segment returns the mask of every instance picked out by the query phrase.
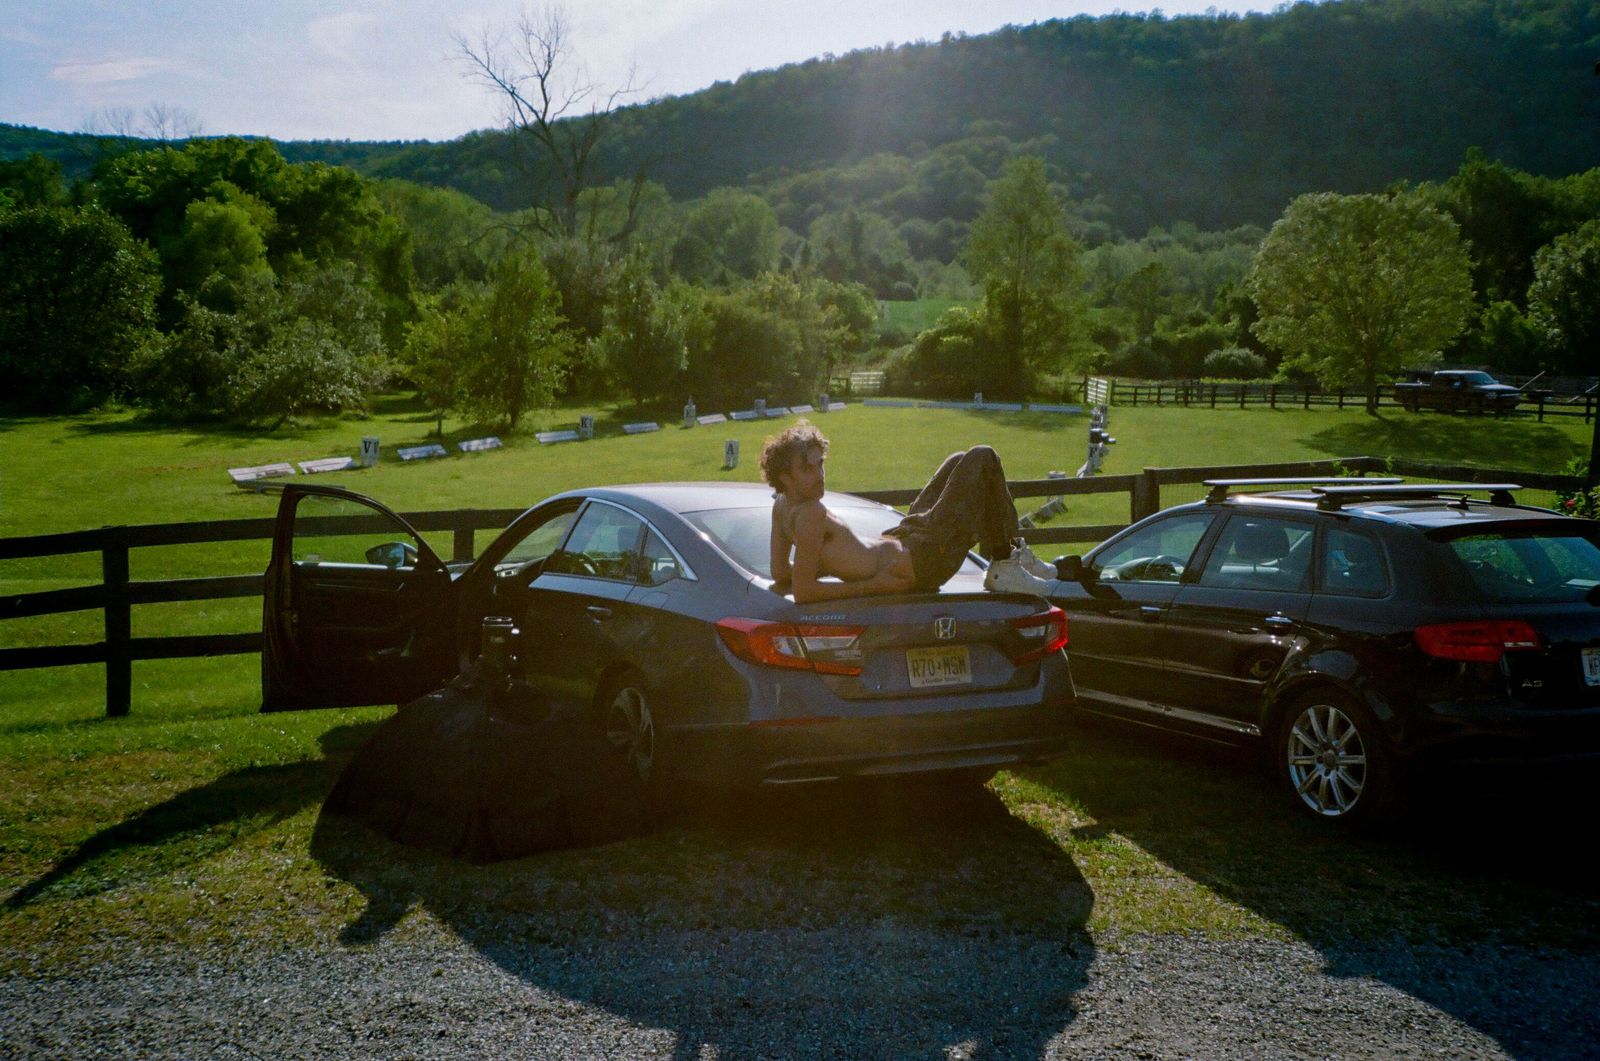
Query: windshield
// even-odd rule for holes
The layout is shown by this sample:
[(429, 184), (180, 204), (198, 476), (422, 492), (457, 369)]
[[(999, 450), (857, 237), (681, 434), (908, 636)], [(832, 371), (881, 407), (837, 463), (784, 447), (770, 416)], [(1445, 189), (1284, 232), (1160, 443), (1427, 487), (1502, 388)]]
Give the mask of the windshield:
[[(696, 511), (682, 514), (690, 523), (711, 538), (714, 543), (746, 570), (763, 578), (771, 579), (770, 554), (771, 509), (763, 507)], [(898, 523), (901, 515), (892, 509), (862, 506), (833, 506), (828, 510), (843, 520), (858, 537), (870, 542)], [(981, 570), (969, 556), (962, 566), (961, 573), (981, 575)]]
[(1585, 599), (1600, 583), (1600, 546), (1592, 536), (1575, 528), (1571, 533), (1552, 530), (1530, 530), (1475, 534), (1451, 539), (1447, 544), (1465, 567), (1475, 587), (1485, 599), (1497, 602), (1577, 602)]

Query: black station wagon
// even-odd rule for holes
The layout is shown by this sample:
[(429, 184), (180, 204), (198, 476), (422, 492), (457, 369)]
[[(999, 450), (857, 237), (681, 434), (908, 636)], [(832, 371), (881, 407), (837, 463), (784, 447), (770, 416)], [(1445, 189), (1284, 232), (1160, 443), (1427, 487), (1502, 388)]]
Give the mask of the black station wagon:
[(1511, 485), (1408, 485), (1396, 480), (1329, 480), (1214, 480), (1207, 500), (1161, 511), (1088, 552), (1056, 561), (1062, 580), (1051, 600), (1070, 615), (1072, 668), (1081, 709), (1220, 741), (1263, 745), (1274, 776), (1296, 805), (1326, 820), (1374, 817), (1392, 802), (1397, 777), (1429, 760), (1459, 764), (1556, 763), (1600, 759), (1600, 524), (1514, 503)]

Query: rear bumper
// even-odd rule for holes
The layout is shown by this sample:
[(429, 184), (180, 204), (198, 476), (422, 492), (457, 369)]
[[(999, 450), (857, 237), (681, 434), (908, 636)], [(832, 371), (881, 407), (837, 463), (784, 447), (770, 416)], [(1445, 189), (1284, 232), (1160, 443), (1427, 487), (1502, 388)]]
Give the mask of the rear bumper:
[(775, 724), (724, 724), (676, 729), (669, 734), (671, 754), (680, 777), (708, 783), (741, 785), (786, 784), (860, 777), (904, 775), (966, 769), (998, 768), (1045, 761), (1067, 750), (1070, 701), (1034, 705)]
[(1401, 751), (1407, 758), (1425, 762), (1494, 765), (1525, 765), (1600, 762), (1600, 707), (1578, 707), (1567, 709), (1537, 709), (1514, 705), (1480, 705), (1430, 704), (1419, 714), (1417, 724), (1406, 734)]

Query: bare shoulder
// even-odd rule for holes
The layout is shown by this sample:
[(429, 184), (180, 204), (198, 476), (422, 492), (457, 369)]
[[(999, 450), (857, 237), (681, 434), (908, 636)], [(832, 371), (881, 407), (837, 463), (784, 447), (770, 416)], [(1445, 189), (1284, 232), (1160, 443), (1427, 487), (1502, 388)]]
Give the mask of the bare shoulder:
[(797, 536), (804, 533), (819, 533), (825, 524), (829, 512), (820, 500), (807, 500), (787, 506), (787, 522), (793, 536)]

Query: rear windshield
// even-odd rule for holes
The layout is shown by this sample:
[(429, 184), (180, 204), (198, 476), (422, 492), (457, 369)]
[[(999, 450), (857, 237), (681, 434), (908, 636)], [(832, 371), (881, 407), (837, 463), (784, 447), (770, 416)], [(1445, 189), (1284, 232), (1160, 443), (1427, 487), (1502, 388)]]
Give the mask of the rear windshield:
[[(763, 506), (683, 513), (684, 517), (745, 569), (764, 578), (771, 579), (770, 555), (771, 509)], [(830, 511), (844, 521), (859, 538), (870, 541), (898, 523), (901, 514), (886, 508), (849, 506), (830, 507)], [(982, 574), (981, 570), (969, 556), (960, 572)]]
[(1504, 602), (1572, 602), (1584, 600), (1600, 583), (1600, 547), (1593, 532), (1585, 533), (1576, 524), (1569, 534), (1555, 528), (1475, 534), (1451, 538), (1446, 544), (1463, 564), (1473, 584), (1485, 599)]

